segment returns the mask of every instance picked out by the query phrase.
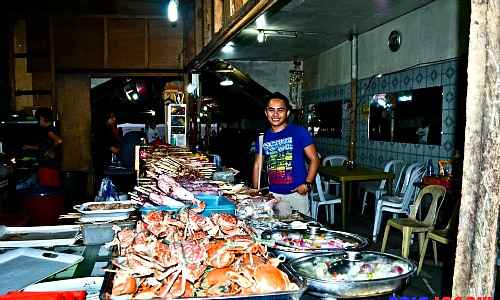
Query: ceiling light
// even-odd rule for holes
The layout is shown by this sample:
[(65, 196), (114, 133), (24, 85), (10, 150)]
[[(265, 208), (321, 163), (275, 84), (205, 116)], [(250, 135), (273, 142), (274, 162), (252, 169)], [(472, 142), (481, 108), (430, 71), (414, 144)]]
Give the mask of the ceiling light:
[(263, 30), (264, 33), (266, 37), (268, 36), (272, 36), (290, 38), (297, 38), (298, 36), (298, 32), (294, 31), (278, 30)]
[(258, 28), (262, 28), (266, 27), (267, 24), (265, 15), (263, 14), (264, 15), (260, 15), (256, 20), (256, 27)]
[(229, 42), (220, 50), (224, 53), (232, 53), (234, 50), (234, 44), (233, 42)]
[(228, 78), (230, 77), (224, 77), (226, 78), (222, 81), (220, 83), (221, 86), (229, 86), (233, 85), (233, 81), (230, 79)]
[(263, 30), (259, 30), (258, 32), (257, 39), (258, 43), (263, 43), (265, 39), (265, 34)]
[(170, 0), (167, 7), (167, 16), (169, 21), (172, 22), (176, 22), (178, 19), (178, 0)]
[(134, 100), (138, 100), (139, 99), (139, 95), (137, 93), (133, 93), (132, 95), (132, 99)]

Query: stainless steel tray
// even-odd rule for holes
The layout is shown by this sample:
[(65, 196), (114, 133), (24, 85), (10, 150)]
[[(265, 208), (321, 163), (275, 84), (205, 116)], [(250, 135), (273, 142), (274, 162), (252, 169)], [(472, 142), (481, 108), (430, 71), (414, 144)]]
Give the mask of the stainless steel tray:
[[(86, 215), (128, 215), (132, 212), (136, 210), (135, 203), (131, 201), (114, 201), (110, 202), (88, 202), (78, 205), (73, 206), (74, 209), (80, 213)], [(106, 209), (92, 210), (88, 209), (89, 206), (96, 204), (103, 205), (124, 204), (132, 206), (128, 208), (114, 209)]]
[[(302, 229), (284, 229), (268, 231), (264, 231), (261, 236), (264, 243), (271, 244), (272, 251), (277, 255), (283, 255), (290, 260), (313, 254), (324, 253), (328, 253), (345, 250), (360, 250), (365, 248), (368, 244), (368, 240), (360, 235), (339, 231), (330, 230), (322, 228), (318, 230)], [(277, 242), (271, 237), (274, 233), (283, 233), (291, 234), (290, 233), (306, 234), (310, 235), (314, 233), (317, 235), (322, 234), (326, 234), (332, 237), (355, 243), (357, 246), (347, 247), (344, 249), (332, 248), (310, 249), (297, 249), (274, 243)]]
[[(251, 300), (299, 300), (307, 288), (307, 282), (302, 278), (298, 276), (293, 272), (291, 271), (290, 267), (285, 264), (282, 264), (278, 267), (289, 276), (291, 282), (297, 284), (300, 290), (292, 291), (280, 292), (264, 294), (243, 296), (231, 296), (209, 297), (203, 297), (181, 298), (179, 299), (190, 300), (201, 300), (224, 299)], [(127, 298), (120, 298), (121, 296), (115, 297), (111, 297), (111, 292), (113, 284), (114, 274), (110, 272), (106, 272), (100, 295), (100, 299), (110, 300), (115, 299), (129, 299)], [(163, 298), (151, 298), (154, 299), (165, 299)]]
[[(356, 251), (344, 251), (344, 252), (316, 254), (300, 258), (290, 262), (291, 270), (298, 276), (303, 278), (308, 283), (308, 293), (318, 297), (350, 298), (371, 297), (389, 294), (401, 289), (407, 284), (416, 271), (416, 265), (407, 259), (397, 256), (385, 253), (369, 251), (358, 252)], [(402, 274), (390, 277), (358, 280), (329, 280), (322, 276), (307, 271), (305, 264), (313, 262), (319, 258), (324, 258), (333, 263), (339, 263), (341, 269), (346, 264), (348, 265), (356, 262), (367, 263), (371, 262), (384, 263), (390, 263), (394, 266), (396, 264), (403, 267), (404, 270)], [(315, 272), (322, 266), (316, 264), (314, 267)]]

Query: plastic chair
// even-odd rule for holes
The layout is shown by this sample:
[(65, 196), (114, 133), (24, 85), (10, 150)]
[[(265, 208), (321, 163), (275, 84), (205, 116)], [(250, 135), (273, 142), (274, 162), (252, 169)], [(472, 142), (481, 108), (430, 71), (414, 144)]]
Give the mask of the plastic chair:
[[(367, 205), (367, 197), (369, 193), (375, 194), (375, 201), (380, 198), (381, 195), (385, 194), (386, 190), (385, 188), (386, 180), (383, 180), (379, 182), (369, 182), (361, 183), (361, 186), (364, 190), (363, 201), (361, 213), (363, 216), (365, 208)], [(400, 184), (404, 169), (406, 165), (406, 162), (402, 160), (391, 160), (385, 164), (384, 168), (384, 172), (390, 172), (394, 174), (394, 178), (392, 182), (393, 184), (392, 190), (397, 190), (397, 188)]]
[(334, 207), (336, 203), (341, 203), (341, 198), (336, 196), (324, 193), (320, 176), (317, 174), (315, 178), (315, 190), (311, 191), (309, 195), (310, 199), (311, 217), (316, 220), (317, 220), (318, 213), (320, 206), (327, 205), (326, 210), (326, 219), (327, 223), (332, 224), (334, 223)]
[(457, 202), (454, 208), (451, 216), (445, 228), (441, 229), (434, 229), (427, 233), (425, 240), (421, 249), (420, 250), (420, 257), (417, 271), (417, 275), (420, 274), (423, 263), (425, 257), (428, 244), (429, 240), (432, 240), (433, 245), (434, 263), (436, 266), (438, 263), (437, 242), (442, 244), (447, 245), (455, 241), (456, 235), (456, 225), (457, 225), (460, 202)]
[[(422, 249), (424, 241), (425, 234), (433, 229), (437, 218), (437, 216), (446, 194), (446, 190), (443, 186), (437, 185), (430, 185), (423, 188), (419, 193), (412, 208), (408, 218), (396, 219), (392, 219), (388, 220), (385, 230), (381, 250), (381, 252), (385, 252), (390, 228), (393, 227), (401, 231), (403, 236), (402, 239), (402, 257), (407, 258), (409, 254), (410, 242), (413, 233), (418, 233), (419, 237), (419, 250)], [(422, 203), (423, 197), (428, 194), (432, 195), (432, 199), (428, 211), (423, 221), (419, 221), (416, 217)]]
[(400, 187), (400, 189), (395, 191), (394, 195), (383, 195), (378, 199), (377, 199), (373, 232), (373, 241), (376, 242), (378, 233), (379, 234), (382, 217), (384, 211), (391, 212), (396, 216), (396, 214), (404, 214), (408, 215), (410, 202), (413, 200), (416, 192), (416, 188), (415, 184), (421, 180), (425, 171), (425, 165), (421, 163), (414, 163), (406, 168), (404, 179)]
[[(322, 166), (342, 166), (347, 159), (347, 157), (343, 155), (327, 155), (322, 161)], [(329, 179), (328, 180), (324, 180), (323, 182), (325, 186), (325, 190), (327, 193), (330, 192), (330, 186), (333, 185), (335, 186), (335, 194), (338, 195), (340, 194), (340, 187), (341, 183), (335, 180)]]

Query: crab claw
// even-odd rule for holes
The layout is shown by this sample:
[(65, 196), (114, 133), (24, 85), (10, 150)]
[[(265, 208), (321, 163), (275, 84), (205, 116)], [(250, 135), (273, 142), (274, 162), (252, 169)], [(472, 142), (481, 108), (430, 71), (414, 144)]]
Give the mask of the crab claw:
[(205, 209), (206, 205), (207, 204), (203, 201), (196, 199), (197, 200), (193, 201), (193, 204), (197, 206), (196, 207), (191, 209), (192, 211), (196, 213), (200, 213)]

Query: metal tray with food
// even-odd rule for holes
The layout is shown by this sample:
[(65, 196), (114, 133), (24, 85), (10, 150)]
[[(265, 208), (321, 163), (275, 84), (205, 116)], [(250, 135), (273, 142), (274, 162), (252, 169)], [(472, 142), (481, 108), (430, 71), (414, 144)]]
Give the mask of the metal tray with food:
[(136, 206), (135, 202), (129, 201), (112, 201), (108, 202), (87, 202), (80, 205), (75, 205), (73, 208), (82, 214), (98, 215), (99, 214), (108, 214), (129, 213), (135, 210)]
[[(265, 299), (280, 300), (299, 300), (306, 290), (307, 288), (307, 284), (304, 279), (298, 276), (291, 271), (290, 267), (285, 264), (281, 264), (279, 267), (288, 277), (291, 283), (296, 285), (297, 289), (286, 291), (259, 294), (243, 295), (204, 296), (194, 297), (183, 297), (179, 299), (188, 300), (201, 300), (224, 299), (251, 300), (261, 300)], [(125, 295), (123, 296), (113, 296), (112, 291), (116, 274), (120, 274), (120, 270), (112, 271), (106, 272), (100, 294), (100, 299), (112, 300), (133, 299), (133, 297)], [(169, 298), (153, 297), (142, 298), (143, 299), (167, 299)]]
[(263, 242), (270, 246), (277, 255), (282, 254), (289, 259), (294, 259), (316, 253), (320, 253), (344, 250), (359, 250), (365, 248), (368, 244), (368, 240), (360, 235), (344, 232), (331, 230), (309, 226), (307, 229), (280, 229), (263, 232), (261, 236)]
[(392, 293), (403, 288), (407, 283), (416, 270), (416, 265), (407, 259), (397, 256), (385, 253), (369, 251), (343, 251), (341, 252), (315, 254), (297, 259), (290, 262), (290, 266), (293, 272), (307, 281), (308, 287), (308, 293), (320, 297), (348, 298), (371, 297)]
[(81, 229), (79, 225), (70, 225), (27, 227), (9, 227), (0, 225), (0, 248), (29, 247), (49, 247), (65, 245), (73, 245), (81, 237), (80, 233)]

